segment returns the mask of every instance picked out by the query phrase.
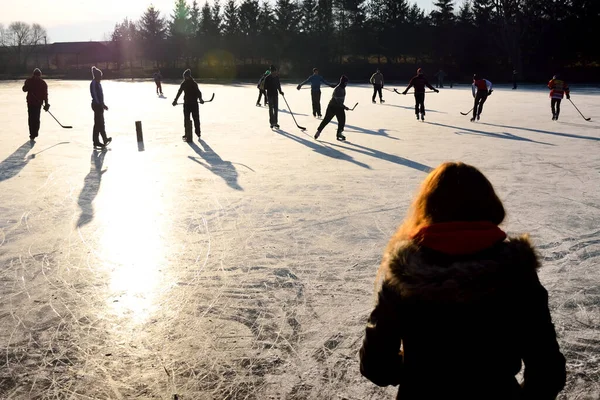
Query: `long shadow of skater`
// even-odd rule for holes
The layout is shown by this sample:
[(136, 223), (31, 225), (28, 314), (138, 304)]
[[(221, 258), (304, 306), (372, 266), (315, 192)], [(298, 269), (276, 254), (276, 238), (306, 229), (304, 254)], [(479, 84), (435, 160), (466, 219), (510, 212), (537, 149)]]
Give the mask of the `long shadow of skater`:
[[(353, 131), (366, 134), (372, 135), (381, 136), (394, 140), (399, 140), (398, 138), (391, 136), (387, 133), (388, 129), (382, 128), (375, 130), (370, 130), (368, 129), (355, 126), (346, 124), (344, 128), (349, 128), (348, 131)], [(337, 121), (331, 121), (332, 124), (337, 125)]]
[[(287, 114), (290, 114), (289, 110), (285, 109), (279, 109), (279, 113), (280, 112)], [(308, 116), (308, 114), (305, 114), (294, 112), (294, 116)], [(267, 107), (268, 109), (268, 106)]]
[(22, 145), (14, 152), (4, 160), (0, 164), (0, 182), (7, 180), (17, 175), (28, 163), (33, 157), (26, 158), (26, 156), (30, 150), (34, 147), (35, 143), (29, 140)]
[[(565, 137), (572, 138), (588, 140), (596, 141), (600, 141), (599, 137), (584, 136), (557, 132), (547, 131), (529, 128), (501, 125), (492, 124), (488, 123), (483, 123), (485, 125), (504, 128), (515, 129), (523, 130), (532, 132), (545, 134)], [(590, 126), (585, 126), (588, 127)]]
[(84, 186), (81, 191), (78, 200), (78, 204), (81, 210), (81, 213), (77, 223), (77, 227), (81, 227), (91, 222), (94, 217), (94, 210), (92, 204), (99, 191), (102, 175), (107, 171), (102, 169), (104, 158), (107, 152), (106, 150), (93, 150), (91, 156), (91, 164), (90, 171), (84, 179)]
[(244, 189), (238, 184), (238, 173), (232, 162), (223, 160), (204, 140), (199, 140), (204, 150), (200, 149), (194, 142), (189, 142), (188, 145), (200, 156), (200, 160), (198, 157), (188, 156), (191, 160), (196, 162), (222, 178), (230, 188), (241, 191)]
[(310, 148), (314, 151), (325, 156), (346, 161), (350, 162), (356, 165), (367, 169), (371, 169), (369, 165), (360, 162), (356, 160), (352, 157), (340, 151), (330, 147), (326, 145), (322, 142), (316, 142), (311, 140), (307, 140), (303, 138), (296, 136), (284, 131), (280, 130), (276, 130), (277, 133), (285, 137), (293, 140)]
[[(383, 106), (401, 108), (406, 109), (414, 111), (415, 110), (415, 106), (406, 106), (396, 105), (385, 103), (384, 102)], [(425, 109), (426, 113), (430, 112), (435, 113), (447, 114), (447, 112), (443, 112), (431, 109)]]
[(431, 172), (433, 168), (423, 164), (401, 157), (363, 146), (347, 141), (343, 143), (354, 147), (350, 147), (339, 145), (340, 144), (331, 143), (332, 146), (343, 148), (366, 155), (377, 158), (397, 164), (405, 166), (427, 173)]
[(461, 127), (454, 126), (431, 122), (426, 122), (431, 125), (449, 128), (457, 130), (457, 134), (465, 133), (470, 134), (477, 134), (496, 138), (527, 142), (539, 144), (549, 146), (555, 146), (554, 144), (543, 142), (541, 142), (518, 136), (507, 132), (499, 133), (490, 132), (472, 129)]

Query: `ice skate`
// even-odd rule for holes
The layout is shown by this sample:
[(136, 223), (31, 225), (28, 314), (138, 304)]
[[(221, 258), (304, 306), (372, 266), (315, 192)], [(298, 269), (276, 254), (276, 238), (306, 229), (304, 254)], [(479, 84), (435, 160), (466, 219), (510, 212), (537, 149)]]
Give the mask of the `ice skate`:
[(345, 141), (346, 139), (346, 138), (342, 133), (338, 133), (336, 136), (336, 139), (339, 141)]
[(109, 145), (112, 141), (112, 137), (111, 137), (107, 138), (107, 139), (103, 146), (105, 147)]
[(314, 136), (315, 141), (317, 139), (318, 139), (321, 133), (321, 131), (317, 130), (317, 131)]

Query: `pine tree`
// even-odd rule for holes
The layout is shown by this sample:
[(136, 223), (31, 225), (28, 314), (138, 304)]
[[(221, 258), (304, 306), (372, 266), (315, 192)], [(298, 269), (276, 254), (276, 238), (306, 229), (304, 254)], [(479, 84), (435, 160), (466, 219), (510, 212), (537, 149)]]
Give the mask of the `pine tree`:
[(455, 20), (453, 0), (437, 0), (434, 4), (434, 9), (431, 13), (431, 17), (433, 22), (435, 26), (448, 26), (452, 24)]
[(274, 30), (274, 25), (275, 23), (273, 11), (270, 4), (268, 0), (264, 0), (260, 8), (258, 20), (259, 28), (259, 34), (263, 36), (270, 35)]
[(141, 17), (139, 23), (139, 28), (140, 34), (142, 39), (155, 41), (164, 39), (166, 37), (166, 33), (167, 29), (165, 20), (160, 16), (160, 12), (151, 5), (148, 8)]
[(224, 35), (228, 37), (232, 37), (236, 36), (239, 32), (239, 23), (238, 8), (235, 3), (235, 0), (228, 0), (225, 6), (223, 13), (223, 31)]
[(217, 36), (221, 34), (222, 32), (222, 24), (221, 5), (219, 0), (215, 0), (212, 9), (211, 7), (212, 20), (214, 32)]
[(259, 32), (259, 22), (260, 8), (258, 0), (244, 0), (239, 9), (239, 29), (242, 35), (247, 36), (253, 36)]
[(300, 28), (301, 32), (308, 34), (312, 34), (316, 32), (317, 22), (317, 18), (318, 12), (316, 0), (304, 0), (301, 7), (300, 12), (301, 16), (300, 23)]
[(181, 37), (189, 37), (192, 33), (192, 25), (190, 19), (190, 9), (185, 0), (176, 0), (174, 10), (169, 23), (169, 35), (172, 37), (176, 36)]
[(190, 10), (190, 20), (192, 32), (195, 36), (198, 33), (200, 25), (200, 10), (198, 5), (197, 0), (193, 0), (192, 6)]

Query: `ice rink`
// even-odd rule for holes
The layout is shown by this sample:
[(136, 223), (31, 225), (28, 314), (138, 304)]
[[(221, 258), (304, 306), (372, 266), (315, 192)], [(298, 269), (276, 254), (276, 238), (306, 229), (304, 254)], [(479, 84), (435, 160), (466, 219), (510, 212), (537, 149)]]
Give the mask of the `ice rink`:
[[(266, 108), (254, 106), (258, 92), (255, 85), (199, 85), (206, 99), (215, 92), (214, 102), (201, 105), (202, 142), (183, 143), (182, 107), (171, 106), (178, 85), (164, 84), (165, 99), (157, 98), (153, 82), (104, 81), (107, 132), (114, 140), (107, 151), (93, 151), (89, 81), (49, 81), (51, 112), (70, 129), (63, 129), (44, 111), (39, 139), (32, 145), (28, 139), (27, 110), (21, 82), (0, 82), (0, 399), (183, 399), (393, 399), (396, 388), (380, 389), (359, 375), (358, 355), (366, 321), (374, 303), (374, 279), (385, 244), (404, 217), (413, 195), (429, 170), (449, 159), (476, 165), (492, 181), (508, 212), (503, 228), (511, 234), (530, 233), (544, 263), (539, 276), (549, 292), (552, 313), (563, 353), (567, 358), (569, 384), (560, 398), (600, 399), (600, 89), (573, 87), (571, 98), (591, 122), (585, 122), (565, 98), (559, 122), (552, 122), (547, 89), (539, 88), (496, 89), (486, 103), (480, 123), (459, 114), (472, 108), (470, 86), (457, 87), (426, 96), (426, 122), (415, 120), (413, 97), (384, 92), (386, 103), (373, 105), (370, 87), (349, 85), (345, 105), (359, 107), (347, 113), (346, 142), (335, 141), (336, 124), (329, 124), (318, 141), (312, 139), (319, 121), (312, 117), (309, 90), (296, 91), (295, 84), (283, 85), (287, 100), (306, 133), (299, 130), (286, 110), (279, 113), (280, 131), (271, 131)], [(135, 121), (143, 121), (144, 146), (136, 142)], [(322, 97), (323, 114), (333, 89), (325, 88)]]

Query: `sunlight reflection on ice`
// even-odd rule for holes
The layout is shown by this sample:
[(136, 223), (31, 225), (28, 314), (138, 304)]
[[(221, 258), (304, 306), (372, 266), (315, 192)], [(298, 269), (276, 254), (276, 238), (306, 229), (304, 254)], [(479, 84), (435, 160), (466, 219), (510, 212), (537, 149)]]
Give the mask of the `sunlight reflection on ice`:
[(117, 315), (130, 318), (132, 324), (142, 323), (150, 317), (156, 309), (160, 290), (161, 272), (166, 256), (161, 234), (164, 228), (163, 200), (154, 178), (159, 171), (155, 171), (152, 166), (140, 157), (134, 164), (125, 154), (120, 156), (113, 153), (110, 168), (115, 173), (103, 188), (102, 205), (98, 205), (98, 209), (106, 210), (103, 214), (98, 216), (104, 226), (101, 241), (101, 254), (111, 272), (109, 288), (110, 294), (108, 299), (109, 307)]

